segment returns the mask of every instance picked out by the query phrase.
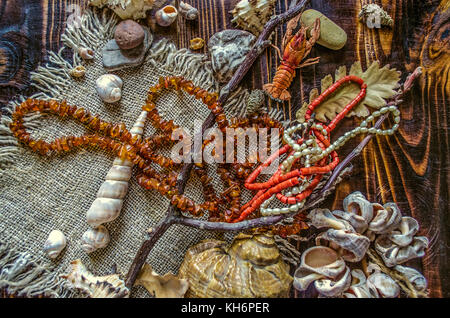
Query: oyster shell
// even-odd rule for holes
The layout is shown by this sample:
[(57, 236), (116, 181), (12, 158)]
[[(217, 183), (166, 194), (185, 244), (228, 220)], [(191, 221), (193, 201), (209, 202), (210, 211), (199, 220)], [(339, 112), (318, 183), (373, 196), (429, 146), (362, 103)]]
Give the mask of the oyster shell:
[(289, 267), (282, 259), (273, 237), (268, 234), (257, 234), (251, 235), (240, 233), (234, 239), (230, 246), (226, 246), (225, 242), (217, 240), (206, 240), (189, 248), (179, 271), (178, 277), (189, 281), (189, 288), (186, 297), (274, 297), (287, 297), (293, 279), (289, 274)]
[(105, 276), (95, 276), (87, 270), (85, 266), (82, 263), (80, 259), (71, 262), (71, 269), (70, 273), (61, 276), (61, 278), (67, 279), (70, 285), (85, 294), (91, 298), (129, 298), (129, 289), (125, 285), (124, 281), (120, 279), (118, 274), (114, 274)]
[(241, 28), (245, 30), (249, 31), (258, 36), (261, 31), (262, 31), (264, 26), (269, 19), (272, 15), (274, 10), (275, 4), (275, 0), (240, 0), (231, 12), (233, 16), (232, 22), (237, 24)]

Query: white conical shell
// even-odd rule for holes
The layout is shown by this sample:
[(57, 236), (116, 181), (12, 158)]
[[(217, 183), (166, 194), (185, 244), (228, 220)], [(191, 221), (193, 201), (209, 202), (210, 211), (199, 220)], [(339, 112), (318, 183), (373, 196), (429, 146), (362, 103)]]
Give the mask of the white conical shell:
[(402, 220), (398, 229), (394, 230), (388, 234), (390, 240), (396, 244), (403, 247), (408, 245), (412, 242), (414, 235), (418, 232), (419, 228), (418, 222), (414, 218), (406, 216), (407, 217), (402, 217)]
[(374, 218), (372, 220), (369, 224), (369, 230), (377, 234), (384, 234), (390, 232), (394, 229), (398, 227), (401, 222), (402, 218), (401, 212), (398, 207), (395, 203), (387, 203), (383, 206), (377, 203), (372, 204), (374, 214)]
[(377, 293), (380, 297), (385, 298), (395, 298), (399, 296), (400, 292), (400, 288), (396, 282), (389, 276), (383, 273), (374, 273), (368, 277), (366, 283), (368, 287), (373, 293)]
[(307, 218), (309, 219), (309, 223), (313, 226), (317, 228), (331, 228), (340, 230), (344, 230), (353, 231), (352, 227), (347, 221), (340, 219), (336, 218), (328, 209), (314, 209), (308, 214)]
[(113, 165), (108, 172), (108, 173), (105, 178), (105, 179), (109, 180), (122, 181), (128, 181), (131, 177), (132, 168), (128, 166), (114, 165)]
[(177, 18), (178, 13), (177, 9), (173, 6), (172, 5), (168, 5), (158, 10), (155, 15), (156, 22), (161, 26), (168, 26), (174, 22)]
[(337, 245), (342, 251), (342, 258), (349, 262), (359, 262), (363, 258), (366, 253), (368, 249), (370, 244), (370, 240), (366, 237), (358, 233), (354, 233), (342, 230), (328, 229), (327, 231), (319, 234), (316, 238), (316, 244), (318, 245), (329, 246), (333, 249)]
[(119, 101), (121, 98), (122, 93), (121, 93), (123, 82), (119, 76), (112, 74), (105, 74), (101, 76), (96, 80), (96, 88), (97, 92), (103, 101), (107, 103), (113, 103)]
[(413, 268), (400, 265), (397, 265), (393, 268), (397, 271), (403, 274), (414, 287), (419, 291), (425, 291), (427, 287), (427, 281), (425, 277), (419, 272)]
[(88, 224), (93, 227), (96, 227), (104, 223), (110, 222), (114, 220), (119, 216), (123, 203), (123, 199), (101, 198), (96, 198), (88, 211), (86, 216)]
[(102, 198), (108, 198), (123, 199), (125, 196), (128, 190), (128, 182), (124, 181), (106, 180), (101, 186), (97, 194), (97, 197)]
[(83, 235), (81, 240), (82, 242), (82, 248), (85, 252), (90, 253), (100, 248), (103, 248), (109, 243), (110, 239), (109, 233), (106, 227), (102, 225), (98, 226), (100, 227), (95, 228), (91, 228), (86, 231)]
[(65, 237), (64, 233), (58, 230), (54, 230), (52, 231), (51, 231), (45, 243), (44, 244), (44, 251), (47, 255), (49, 258), (54, 259), (58, 256), (65, 247), (67, 243), (66, 237)]
[(344, 274), (339, 277), (335, 279), (331, 279), (325, 278), (317, 280), (313, 283), (316, 289), (321, 295), (328, 297), (335, 297), (340, 295), (351, 286), (351, 280), (350, 269), (346, 266)]

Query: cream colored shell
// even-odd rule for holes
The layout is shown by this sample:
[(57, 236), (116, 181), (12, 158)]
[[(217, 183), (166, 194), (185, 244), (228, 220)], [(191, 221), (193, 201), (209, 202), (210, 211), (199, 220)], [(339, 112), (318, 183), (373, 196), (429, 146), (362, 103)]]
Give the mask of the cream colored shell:
[(232, 22), (237, 24), (239, 28), (249, 31), (256, 35), (259, 35), (263, 29), (264, 25), (270, 18), (274, 14), (275, 0), (240, 0), (231, 12), (233, 16)]
[(54, 259), (60, 254), (62, 250), (66, 247), (67, 241), (65, 236), (64, 233), (59, 230), (54, 230), (52, 231), (51, 231), (45, 243), (44, 244), (44, 251), (47, 255), (49, 258)]
[(122, 89), (123, 83), (122, 79), (118, 76), (113, 74), (105, 74), (101, 76), (96, 80), (96, 89), (98, 94), (103, 101), (107, 103), (114, 103), (120, 100), (122, 95)]
[(182, 1), (180, 1), (179, 6), (179, 11), (182, 16), (186, 19), (189, 20), (193, 20), (197, 19), (198, 15), (198, 10), (194, 7), (189, 4)]
[(83, 235), (81, 240), (82, 242), (82, 248), (86, 253), (90, 253), (100, 248), (106, 247), (110, 240), (110, 236), (108, 231), (106, 227), (102, 225), (98, 226), (100, 227), (95, 228), (91, 228), (86, 231)]
[(156, 22), (161, 26), (168, 26), (174, 22), (177, 18), (178, 14), (178, 10), (173, 6), (172, 5), (168, 5), (158, 10), (155, 15)]
[(287, 297), (293, 279), (289, 274), (289, 267), (282, 259), (273, 237), (267, 234), (259, 234), (251, 235), (240, 233), (234, 239), (230, 246), (226, 246), (226, 242), (215, 240), (206, 240), (188, 249), (183, 262), (179, 270), (179, 277), (189, 280), (189, 288), (185, 297), (218, 297), (222, 298), (233, 297)]
[(79, 290), (91, 298), (129, 298), (129, 290), (125, 285), (124, 281), (120, 279), (118, 274), (114, 274), (105, 276), (95, 276), (87, 270), (85, 266), (82, 263), (80, 259), (71, 262), (71, 271), (67, 274), (61, 275), (61, 277), (67, 280), (71, 287)]
[(153, 6), (156, 1), (154, 0), (90, 0), (89, 4), (93, 6), (102, 7), (106, 6), (111, 9), (123, 20), (130, 19), (138, 20), (146, 17), (147, 11), (153, 8)]

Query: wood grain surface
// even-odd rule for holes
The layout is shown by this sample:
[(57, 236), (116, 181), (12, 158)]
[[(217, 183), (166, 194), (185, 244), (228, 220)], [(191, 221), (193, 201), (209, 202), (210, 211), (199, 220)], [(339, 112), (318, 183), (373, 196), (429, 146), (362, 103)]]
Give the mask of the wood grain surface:
[[(321, 56), (320, 64), (299, 70), (290, 90), (293, 96), (289, 103), (277, 103), (270, 101), (270, 106), (283, 110), (286, 118), (292, 118), (313, 87), (320, 87), (320, 79), (342, 65), (349, 66), (359, 59), (365, 69), (373, 60), (379, 60), (382, 65), (389, 64), (406, 74), (419, 65), (425, 70), (422, 78), (400, 107), (402, 119), (399, 131), (392, 137), (381, 136), (373, 139), (354, 163), (355, 168), (351, 178), (341, 184), (333, 197), (326, 201), (324, 206), (340, 208), (343, 198), (349, 193), (357, 190), (366, 194), (369, 200), (381, 202), (393, 201), (397, 203), (404, 214), (415, 217), (421, 226), (420, 234), (430, 238), (430, 246), (423, 260), (410, 261), (410, 265), (422, 270), (428, 281), (432, 297), (450, 297), (449, 256), (450, 249), (449, 234), (450, 224), (449, 213), (449, 146), (448, 127), (450, 84), (450, 1), (446, 0), (311, 0), (308, 7), (321, 11), (341, 26), (348, 33), (348, 42), (341, 51), (331, 51), (316, 44), (309, 57)], [(28, 95), (33, 91), (29, 86), (29, 73), (40, 64), (47, 62), (47, 51), (61, 48), (60, 37), (64, 30), (67, 19), (74, 13), (86, 7), (85, 0), (0, 0), (0, 102), (2, 106), (18, 93)], [(172, 38), (179, 48), (188, 47), (190, 38), (199, 37), (207, 39), (220, 30), (232, 28), (230, 11), (239, 0), (184, 0), (199, 9), (199, 20), (189, 21), (179, 18), (177, 23), (168, 28), (156, 27), (155, 33)], [(255, 64), (245, 83), (250, 87), (259, 88), (271, 79), (279, 62), (275, 50), (269, 48)], [(358, 21), (357, 16), (362, 6), (368, 3), (379, 3), (394, 18), (394, 27), (390, 29), (370, 29)], [(357, 119), (346, 119), (336, 132), (336, 136), (356, 125)], [(284, 12), (289, 5), (289, 0), (277, 0), (276, 12)], [(280, 47), (284, 29), (279, 28), (274, 34), (273, 43)], [(339, 152), (344, 156), (361, 140), (354, 140)]]

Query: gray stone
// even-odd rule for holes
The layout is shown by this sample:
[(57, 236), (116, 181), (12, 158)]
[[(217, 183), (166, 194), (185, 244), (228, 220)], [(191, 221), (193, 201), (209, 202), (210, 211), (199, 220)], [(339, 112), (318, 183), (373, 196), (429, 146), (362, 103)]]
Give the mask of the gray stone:
[(103, 67), (109, 71), (114, 71), (126, 68), (133, 67), (140, 65), (143, 63), (145, 56), (149, 49), (151, 45), (153, 38), (152, 34), (148, 28), (144, 27), (145, 37), (143, 43), (137, 47), (132, 49), (122, 51), (115, 40), (111, 40), (107, 42), (103, 49)]
[(225, 30), (217, 33), (212, 36), (209, 41), (208, 46), (209, 53), (211, 57), (213, 71), (216, 78), (220, 83), (225, 83), (230, 80), (237, 69), (244, 60), (246, 55), (251, 49), (256, 38), (254, 35), (246, 31), (231, 29), (233, 30)]

